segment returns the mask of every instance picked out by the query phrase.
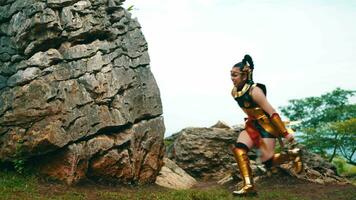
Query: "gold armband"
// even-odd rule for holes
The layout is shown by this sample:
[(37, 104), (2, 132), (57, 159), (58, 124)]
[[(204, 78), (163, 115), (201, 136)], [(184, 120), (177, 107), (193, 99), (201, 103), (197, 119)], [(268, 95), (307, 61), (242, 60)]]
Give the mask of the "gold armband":
[(284, 138), (286, 136), (289, 134), (285, 126), (278, 113), (274, 113), (270, 116), (270, 120), (271, 122)]

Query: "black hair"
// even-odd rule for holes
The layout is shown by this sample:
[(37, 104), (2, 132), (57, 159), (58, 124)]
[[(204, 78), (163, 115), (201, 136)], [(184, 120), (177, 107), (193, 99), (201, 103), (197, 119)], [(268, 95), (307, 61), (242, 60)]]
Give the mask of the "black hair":
[(234, 67), (239, 67), (242, 72), (245, 65), (246, 67), (247, 62), (248, 63), (251, 70), (255, 69), (254, 68), (254, 64), (251, 56), (247, 54), (246, 54), (241, 62), (238, 63), (233, 66)]
[(238, 63), (233, 66), (234, 67), (238, 67), (242, 73), (243, 72), (245, 71), (244, 68), (248, 63), (248, 67), (249, 67), (251, 71), (248, 74), (248, 78), (247, 83), (252, 84), (253, 82), (253, 73), (252, 73), (254, 68), (254, 64), (251, 56), (247, 54), (246, 54), (241, 62)]

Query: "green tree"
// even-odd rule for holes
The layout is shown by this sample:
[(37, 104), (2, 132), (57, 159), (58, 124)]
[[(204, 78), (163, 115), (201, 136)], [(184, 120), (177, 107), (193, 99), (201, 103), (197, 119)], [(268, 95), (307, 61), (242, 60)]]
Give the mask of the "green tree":
[(356, 141), (356, 124), (356, 104), (350, 104), (349, 99), (356, 94), (356, 91), (348, 90), (338, 88), (333, 91), (320, 96), (321, 97), (310, 97), (302, 99), (289, 100), (289, 105), (281, 108), (282, 113), (292, 121), (301, 121), (294, 128), (298, 131), (302, 132), (301, 141), (307, 148), (326, 157), (331, 161), (337, 155), (342, 155), (351, 163), (356, 163), (352, 159), (355, 152)]
[(334, 132), (339, 133), (340, 137), (338, 141), (338, 149), (341, 154), (344, 158), (346, 158), (349, 163), (356, 164), (353, 160), (356, 150), (356, 119), (355, 117), (348, 120), (338, 122), (334, 122), (331, 126), (331, 128)]

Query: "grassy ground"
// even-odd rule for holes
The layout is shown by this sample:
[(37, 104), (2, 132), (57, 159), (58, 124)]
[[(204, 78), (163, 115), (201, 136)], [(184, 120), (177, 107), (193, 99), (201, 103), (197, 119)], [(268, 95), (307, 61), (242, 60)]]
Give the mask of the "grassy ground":
[(147, 186), (126, 187), (120, 186), (107, 186), (88, 183), (73, 187), (66, 186), (61, 184), (45, 182), (36, 178), (37, 177), (20, 175), (13, 172), (3, 172), (0, 172), (0, 199), (22, 199), (51, 199), (80, 200), (84, 199), (123, 200), (221, 200), (244, 199), (251, 199), (255, 200), (259, 199), (288, 200), (307, 200), (324, 199), (328, 200), (343, 199), (347, 200), (356, 199), (356, 187), (352, 185), (322, 185), (300, 181), (295, 179), (287, 178), (273, 178), (267, 181), (258, 182), (257, 187), (259, 192), (258, 197), (248, 198), (237, 198), (232, 196), (230, 192), (234, 189), (234, 185), (226, 186), (219, 186), (213, 182), (200, 182), (195, 188), (188, 190), (172, 190), (153, 185)]
[(335, 157), (332, 162), (337, 168), (338, 173), (343, 175), (345, 176), (352, 177), (356, 177), (356, 165), (348, 164), (345, 159), (339, 157)]
[(344, 158), (339, 157), (335, 157), (332, 162), (336, 167), (337, 169), (338, 174), (339, 174), (345, 177), (348, 177), (351, 182), (355, 185), (356, 185), (356, 165), (349, 164)]

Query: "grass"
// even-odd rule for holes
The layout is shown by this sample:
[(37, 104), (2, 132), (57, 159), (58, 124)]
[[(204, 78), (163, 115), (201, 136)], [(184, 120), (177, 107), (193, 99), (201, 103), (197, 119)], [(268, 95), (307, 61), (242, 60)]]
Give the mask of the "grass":
[[(157, 188), (152, 191), (152, 187), (142, 187), (144, 188), (131, 189), (123, 192), (113, 191), (103, 191), (99, 189), (94, 193), (96, 199), (111, 200), (186, 200), (229, 200), (235, 199), (227, 189), (221, 188), (214, 188), (201, 190), (197, 189), (181, 190), (157, 189)], [(39, 188), (39, 180), (33, 176), (18, 174), (14, 172), (0, 172), (0, 199), (33, 199), (74, 200), (78, 200), (87, 199), (87, 193), (84, 191), (76, 191), (75, 189), (71, 189), (68, 191), (64, 191), (59, 194), (54, 194), (49, 191), (46, 193), (41, 192)], [(301, 200), (301, 198), (294, 197), (287, 193), (283, 192), (264, 192), (255, 198), (239, 198), (242, 199), (280, 199)]]
[(347, 162), (344, 158), (337, 157), (333, 159), (332, 163), (336, 166), (338, 174), (342, 175), (343, 176), (348, 177), (351, 182), (355, 185), (356, 185), (356, 166), (348, 163)]
[[(214, 189), (202, 190), (193, 189), (187, 190), (172, 191), (149, 193), (146, 191), (141, 191), (134, 194), (135, 195), (129, 194), (121, 194), (109, 192), (103, 192), (99, 193), (99, 199), (112, 200), (143, 200), (141, 199), (148, 200), (235, 200), (237, 197), (232, 196), (229, 190), (218, 188), (212, 188)], [(255, 197), (237, 198), (243, 200), (273, 199), (276, 200), (280, 199), (289, 200), (304, 200), (303, 198), (295, 197), (285, 192), (264, 192)]]
[(79, 200), (86, 199), (84, 194), (79, 193), (75, 192), (65, 192), (57, 196), (51, 196), (51, 191), (47, 191), (47, 194), (41, 194), (39, 190), (39, 186), (40, 184), (38, 178), (32, 175), (20, 174), (13, 171), (0, 171), (0, 200), (30, 200), (40, 200), (44, 199), (63, 200), (68, 200), (66, 199), (75, 200)]
[(174, 143), (174, 140), (165, 139), (164, 142), (165, 146), (168, 147)]
[(335, 158), (334, 158), (332, 162), (337, 168), (338, 173), (342, 175), (342, 176), (351, 177), (356, 177), (356, 166), (348, 163), (347, 162), (344, 158), (337, 157)]
[[(311, 184), (304, 186), (304, 184), (296, 186), (281, 185), (277, 183), (274, 187), (268, 181), (268, 184), (262, 184), (258, 185), (259, 193), (257, 197), (236, 198), (231, 195), (231, 189), (220, 186), (213, 186), (184, 190), (172, 190), (153, 185), (149, 186), (129, 187), (115, 186), (106, 186), (93, 184), (71, 187), (60, 184), (50, 183), (41, 181), (34, 176), (21, 174), (17, 174), (16, 172), (0, 171), (0, 200), (25, 200), (29, 199), (34, 200), (82, 200), (89, 199), (112, 200), (231, 200), (238, 199), (255, 200), (259, 199), (288, 200), (304, 200), (325, 199), (329, 200), (334, 199), (356, 199), (353, 187), (335, 189), (334, 186), (327, 187)], [(310, 186), (317, 190), (319, 194), (310, 189)], [(300, 190), (310, 191), (306, 193)], [(319, 191), (320, 187), (323, 191)]]
[(18, 196), (19, 200), (21, 196), (33, 196), (36, 192), (37, 179), (35, 177), (31, 176), (25, 176), (19, 175), (13, 172), (1, 172), (0, 177), (0, 194), (1, 194), (0, 198), (3, 199), (7, 199), (14, 198), (14, 194), (18, 194)]

